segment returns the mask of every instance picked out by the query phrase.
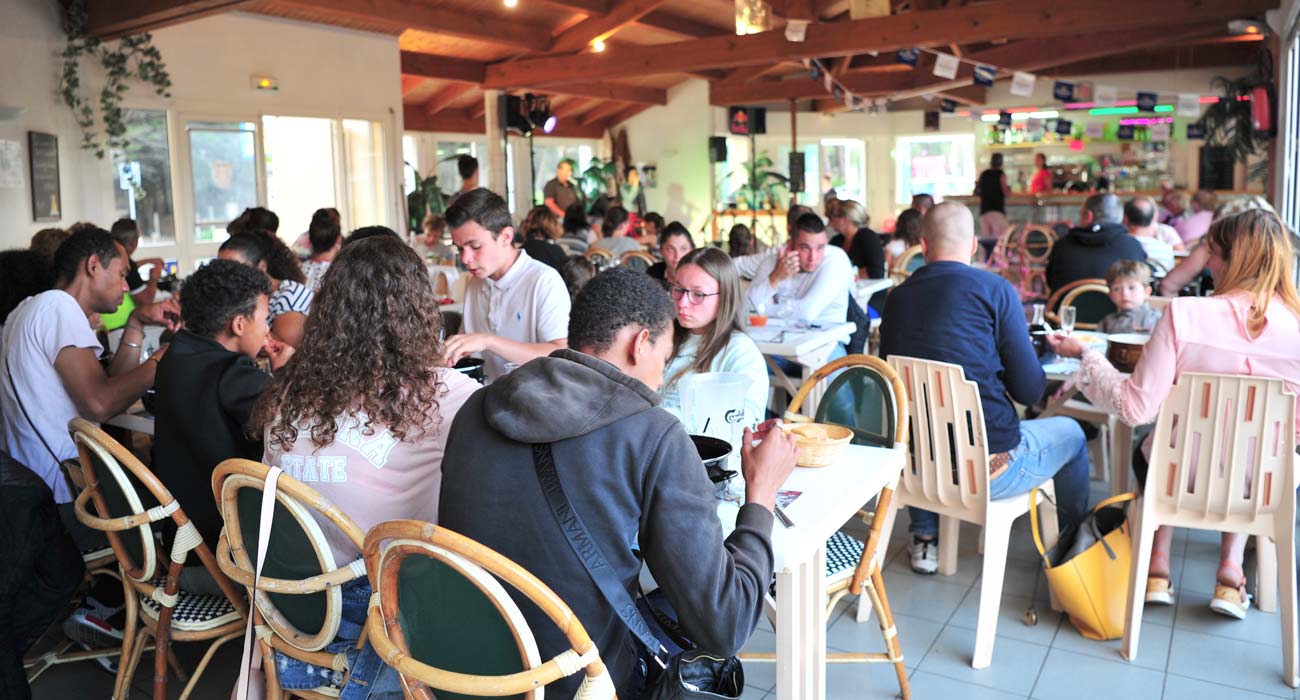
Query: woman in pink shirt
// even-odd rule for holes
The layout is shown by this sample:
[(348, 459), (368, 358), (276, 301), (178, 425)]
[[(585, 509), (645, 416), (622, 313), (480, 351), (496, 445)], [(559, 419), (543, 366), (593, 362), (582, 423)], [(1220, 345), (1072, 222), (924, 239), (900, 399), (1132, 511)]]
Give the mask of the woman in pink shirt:
[[(1181, 297), (1172, 301), (1157, 325), (1131, 377), (1124, 379), (1099, 351), (1086, 350), (1076, 338), (1055, 335), (1049, 339), (1056, 352), (1065, 357), (1082, 357), (1081, 368), (1074, 380), (1093, 403), (1109, 409), (1130, 425), (1151, 424), (1182, 371), (1264, 376), (1282, 378), (1290, 391), (1300, 393), (1300, 298), (1292, 281), (1292, 250), (1288, 232), (1278, 216), (1270, 211), (1252, 210), (1215, 221), (1206, 235), (1210, 269), (1217, 291), (1214, 297)], [(1242, 565), (1246, 535), (1224, 533), (1212, 610), (1241, 620), (1249, 605)], [(1173, 527), (1160, 527), (1155, 536), (1147, 588), (1147, 603), (1173, 604), (1173, 591), (1169, 584), (1170, 561)], [(1141, 482), (1145, 480), (1145, 460), (1136, 460), (1135, 469)], [(1141, 454), (1149, 456), (1149, 437)]]

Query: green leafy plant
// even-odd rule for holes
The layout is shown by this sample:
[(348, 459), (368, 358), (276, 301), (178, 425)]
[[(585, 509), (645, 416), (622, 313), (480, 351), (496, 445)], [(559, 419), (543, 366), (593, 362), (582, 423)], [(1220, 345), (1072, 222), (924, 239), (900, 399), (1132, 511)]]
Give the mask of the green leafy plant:
[(578, 178), (578, 185), (582, 192), (589, 212), (601, 195), (609, 195), (614, 191), (616, 174), (616, 167), (613, 160), (606, 162), (599, 158), (593, 157), (586, 168)]
[[(428, 177), (422, 177), (418, 170), (408, 162), (404, 162), (414, 173), (415, 188), (407, 194), (408, 230), (412, 232), (418, 232), (422, 229), (424, 217), (429, 214), (441, 214), (445, 211), (446, 203), (445, 197), (440, 188), (436, 171)], [(453, 156), (443, 161), (454, 159), (459, 156)]]
[[(164, 97), (170, 97), (169, 89), (172, 84), (159, 50), (153, 46), (150, 33), (126, 37), (114, 42), (106, 42), (86, 34), (87, 17), (85, 0), (62, 0), (63, 26), (68, 41), (61, 54), (63, 65), (59, 91), (82, 131), (82, 148), (95, 151), (95, 156), (102, 159), (108, 150), (125, 148), (129, 142), (121, 104), (128, 87), (128, 80), (134, 77), (152, 87), (155, 93)], [(81, 76), (82, 58), (92, 58), (105, 70), (106, 80), (98, 97), (99, 115), (103, 123), (104, 140), (100, 140), (93, 99), (83, 96)]]
[(719, 187), (725, 187), (730, 178), (738, 172), (743, 172), (746, 177), (745, 183), (728, 194), (724, 193), (718, 198), (722, 201), (734, 201), (738, 209), (771, 210), (782, 207), (789, 198), (789, 177), (771, 169), (774, 163), (767, 151), (760, 151), (757, 158), (742, 163), (739, 169), (730, 171), (721, 178)]
[[(1206, 146), (1227, 148), (1237, 162), (1248, 163), (1252, 158), (1266, 156), (1272, 137), (1255, 132), (1252, 120), (1252, 104), (1249, 98), (1253, 90), (1259, 87), (1272, 87), (1273, 54), (1267, 49), (1261, 49), (1257, 57), (1255, 69), (1249, 74), (1239, 78), (1217, 76), (1212, 79), (1212, 85), (1219, 94), (1219, 101), (1208, 106), (1200, 121), (1206, 132), (1205, 140)], [(1250, 166), (1247, 175), (1247, 180), (1262, 180), (1267, 176), (1268, 162), (1266, 158)]]

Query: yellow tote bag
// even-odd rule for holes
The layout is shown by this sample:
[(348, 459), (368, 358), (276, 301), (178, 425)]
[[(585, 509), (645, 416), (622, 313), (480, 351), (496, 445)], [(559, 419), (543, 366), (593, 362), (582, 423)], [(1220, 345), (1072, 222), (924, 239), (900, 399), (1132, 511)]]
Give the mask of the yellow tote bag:
[(1131, 550), (1129, 528), (1123, 503), (1136, 499), (1136, 493), (1120, 494), (1102, 501), (1084, 519), (1073, 542), (1058, 542), (1050, 552), (1046, 551), (1041, 537), (1036, 506), (1038, 488), (1030, 494), (1030, 516), (1033, 539), (1044, 562), (1045, 575), (1050, 589), (1076, 629), (1085, 637), (1096, 640), (1108, 640), (1122, 637), (1130, 577)]

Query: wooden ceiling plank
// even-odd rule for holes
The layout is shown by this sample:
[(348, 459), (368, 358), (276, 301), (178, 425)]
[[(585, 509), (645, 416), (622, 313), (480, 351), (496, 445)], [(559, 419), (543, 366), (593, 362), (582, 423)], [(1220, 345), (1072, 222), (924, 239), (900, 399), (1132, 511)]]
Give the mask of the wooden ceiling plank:
[(628, 105), (618, 102), (610, 101), (592, 108), (580, 117), (578, 121), (583, 126), (588, 126), (601, 121), (617, 113), (626, 109)]
[[(1216, 25), (1196, 25), (1180, 31), (1163, 34), (1144, 29), (1013, 42), (968, 55), (967, 60), (1018, 70), (1036, 71), (1063, 64), (1161, 44), (1173, 43), (1209, 31), (1222, 31)], [(852, 72), (839, 79), (845, 89), (863, 95), (888, 95), (900, 99), (970, 85), (973, 72), (973, 64), (963, 63), (955, 80), (938, 79), (922, 68), (904, 73), (878, 74)], [(802, 76), (788, 80), (755, 82), (742, 85), (710, 84), (711, 104), (723, 105), (822, 97), (826, 92), (823, 83)]]
[(867, 19), (810, 25), (806, 42), (788, 42), (780, 30), (744, 36), (719, 36), (651, 46), (624, 46), (598, 54), (536, 58), (488, 66), (486, 86), (499, 88), (661, 73), (677, 73), (705, 68), (731, 67), (820, 56), (831, 57), (871, 51), (889, 51), (910, 47), (1051, 36), (1075, 33), (1125, 32), (1138, 28), (1156, 36), (1167, 30), (1170, 16), (1184, 23), (1215, 22), (1274, 9), (1277, 0), (1238, 0), (1232, 4), (1199, 0), (1096, 0), (1090, 3), (1063, 3), (1058, 0), (993, 0), (977, 5), (916, 12)]
[(643, 26), (670, 33), (675, 34), (685, 39), (694, 39), (712, 36), (727, 32), (726, 28), (720, 28), (693, 20), (675, 15), (662, 10), (657, 10), (649, 13), (639, 19), (637, 23)]
[(549, 29), (530, 25), (481, 12), (463, 13), (444, 8), (436, 8), (407, 0), (275, 0), (278, 5), (306, 8), (338, 17), (384, 23), (430, 33), (462, 37), (509, 47), (539, 52), (548, 50), (551, 42)]
[(645, 105), (634, 105), (618, 112), (604, 121), (600, 125), (603, 130), (609, 130), (639, 114), (651, 106)]
[(590, 15), (600, 15), (608, 13), (609, 4), (608, 0), (539, 0), (544, 4), (583, 13)]
[(446, 56), (409, 51), (400, 51), (401, 74), (479, 84), (484, 81), (486, 64), (482, 62)]
[(424, 111), (426, 115), (432, 116), (446, 109), (466, 94), (476, 89), (477, 86), (471, 83), (452, 83), (441, 89), (424, 104)]
[(621, 0), (602, 16), (592, 16), (560, 34), (555, 40), (550, 50), (559, 53), (570, 53), (584, 49), (597, 40), (604, 41), (625, 27), (643, 17), (664, 4), (668, 0)]
[[(486, 122), (482, 114), (474, 116), (463, 111), (449, 110), (431, 116), (425, 114), (420, 105), (404, 105), (403, 125), (404, 131), (420, 131), (462, 133), (482, 135), (486, 133)], [(578, 124), (571, 120), (560, 120), (553, 132), (549, 135), (535, 134), (538, 139), (549, 137), (598, 139), (604, 136), (604, 129), (599, 126)]]
[(149, 32), (163, 27), (233, 10), (248, 3), (252, 0), (88, 0), (86, 6), (87, 19), (86, 34), (103, 39), (112, 39)]
[[(482, 82), (484, 73), (484, 63), (446, 56), (406, 51), (401, 51), (401, 71), (406, 75), (478, 84)], [(515, 90), (532, 89), (537, 92), (544, 92), (657, 105), (667, 105), (667, 89), (598, 82), (581, 83), (571, 83), (553, 87), (523, 86)]]

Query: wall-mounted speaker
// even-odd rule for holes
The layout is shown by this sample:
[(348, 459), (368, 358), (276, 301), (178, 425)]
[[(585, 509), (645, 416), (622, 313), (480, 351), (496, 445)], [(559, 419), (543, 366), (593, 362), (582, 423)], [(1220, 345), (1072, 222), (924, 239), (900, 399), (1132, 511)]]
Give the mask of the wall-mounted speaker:
[(805, 154), (800, 151), (792, 151), (789, 155), (788, 163), (789, 183), (789, 189), (793, 194), (805, 191)]
[(726, 137), (715, 136), (709, 138), (709, 157), (711, 163), (725, 162), (727, 159), (727, 144)]

